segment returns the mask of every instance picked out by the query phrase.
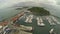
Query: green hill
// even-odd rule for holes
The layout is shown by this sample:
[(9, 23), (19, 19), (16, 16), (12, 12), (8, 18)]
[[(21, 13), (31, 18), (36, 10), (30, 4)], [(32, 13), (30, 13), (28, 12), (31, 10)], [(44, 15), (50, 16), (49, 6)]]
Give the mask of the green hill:
[(27, 10), (29, 10), (34, 14), (38, 14), (42, 16), (45, 15), (50, 15), (50, 12), (41, 7), (33, 7), (29, 9)]

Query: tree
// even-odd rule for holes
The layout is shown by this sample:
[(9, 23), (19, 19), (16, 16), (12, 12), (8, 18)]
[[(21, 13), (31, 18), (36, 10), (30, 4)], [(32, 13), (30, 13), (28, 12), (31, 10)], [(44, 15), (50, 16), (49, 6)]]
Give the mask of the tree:
[(33, 7), (27, 10), (31, 11), (33, 14), (38, 14), (42, 16), (45, 15), (50, 15), (50, 12), (41, 7)]

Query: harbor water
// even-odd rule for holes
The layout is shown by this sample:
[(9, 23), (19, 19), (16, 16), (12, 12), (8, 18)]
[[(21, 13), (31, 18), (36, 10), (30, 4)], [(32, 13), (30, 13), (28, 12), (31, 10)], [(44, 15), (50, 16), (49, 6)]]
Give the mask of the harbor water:
[[(45, 26), (42, 27), (37, 25), (37, 20), (35, 18), (39, 16), (34, 17), (34, 19), (32, 19), (32, 23), (27, 23), (25, 22), (26, 18), (24, 18), (24, 16), (20, 20), (18, 20), (18, 22), (16, 23), (21, 24), (21, 25), (30, 26), (33, 27), (33, 31), (32, 31), (32, 34), (51, 34), (49, 32), (52, 28), (54, 28), (54, 30), (56, 32), (56, 34), (60, 34), (60, 24), (56, 24), (56, 25), (50, 25), (48, 21), (44, 19), (43, 18), (45, 18), (45, 17), (42, 17), (44, 25), (45, 24)], [(4, 20), (5, 18), (10, 18), (12, 16), (16, 14), (19, 13), (20, 10), (19, 10), (16, 12), (16, 10), (10, 10), (10, 11), (6, 9), (7, 11), (6, 12), (3, 11), (3, 12), (0, 12), (0, 17), (3, 17)], [(57, 18), (59, 22), (60, 20), (59, 18)], [(9, 11), (9, 12), (8, 11)], [(11, 11), (11, 12), (10, 11)], [(12, 11), (13, 11), (13, 12)], [(8, 12), (8, 13), (7, 12)], [(5, 15), (4, 14), (5, 14)], [(1, 20), (0, 20), (1, 21)]]
[[(26, 22), (28, 23), (25, 22), (26, 18), (22, 17), (20, 20), (19, 19), (17, 23), (21, 24), (22, 25), (28, 26), (32, 26), (33, 28), (32, 34), (50, 34), (49, 31), (53, 28), (54, 28), (54, 32), (57, 34), (60, 34), (60, 30), (58, 29), (60, 29), (60, 25), (58, 24), (54, 25), (50, 25), (48, 21), (47, 21), (45, 17), (42, 17), (43, 23), (46, 25), (44, 26), (38, 26), (37, 22), (36, 17), (40, 17), (38, 16), (34, 16), (33, 20), (32, 18), (32, 23)], [(56, 18), (59, 20), (60, 22), (60, 19)], [(28, 17), (28, 16), (27, 15), (27, 17)]]

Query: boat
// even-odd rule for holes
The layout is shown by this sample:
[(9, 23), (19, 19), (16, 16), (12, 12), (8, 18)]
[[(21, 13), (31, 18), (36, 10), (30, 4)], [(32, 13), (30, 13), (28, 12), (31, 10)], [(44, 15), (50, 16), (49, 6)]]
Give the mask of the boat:
[(34, 29), (30, 26), (28, 26), (20, 25), (21, 29), (21, 30), (28, 31), (29, 31), (29, 32), (33, 30)]
[(29, 22), (30, 23), (32, 23), (33, 15), (30, 15)]
[(54, 32), (54, 28), (53, 28), (48, 32), (51, 34), (57, 34)]
[(37, 22), (38, 26), (45, 26), (45, 24), (44, 24), (42, 19), (38, 17), (37, 18)]
[(0, 30), (3, 26), (0, 25)]
[(7, 25), (3, 27), (3, 31), (9, 26)]
[(53, 22), (56, 22), (58, 24), (60, 24), (60, 23), (56, 18), (52, 16), (51, 18), (55, 21)]
[(29, 17), (27, 17), (25, 21), (27, 23), (29, 19)]
[(47, 21), (51, 24), (49, 25), (56, 25), (54, 22), (53, 23), (51, 19), (50, 19)]
[(46, 18), (48, 21), (50, 25), (56, 25), (52, 20), (51, 18), (47, 16)]
[(33, 15), (29, 15), (25, 21), (26, 22), (32, 23)]

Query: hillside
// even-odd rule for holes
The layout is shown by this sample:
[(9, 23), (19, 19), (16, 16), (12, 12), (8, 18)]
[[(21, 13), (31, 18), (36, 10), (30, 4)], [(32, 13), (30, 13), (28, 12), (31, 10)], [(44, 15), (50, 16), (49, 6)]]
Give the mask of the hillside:
[(50, 12), (41, 7), (33, 7), (27, 10), (31, 11), (33, 14), (38, 14), (42, 16), (45, 15), (50, 15)]

